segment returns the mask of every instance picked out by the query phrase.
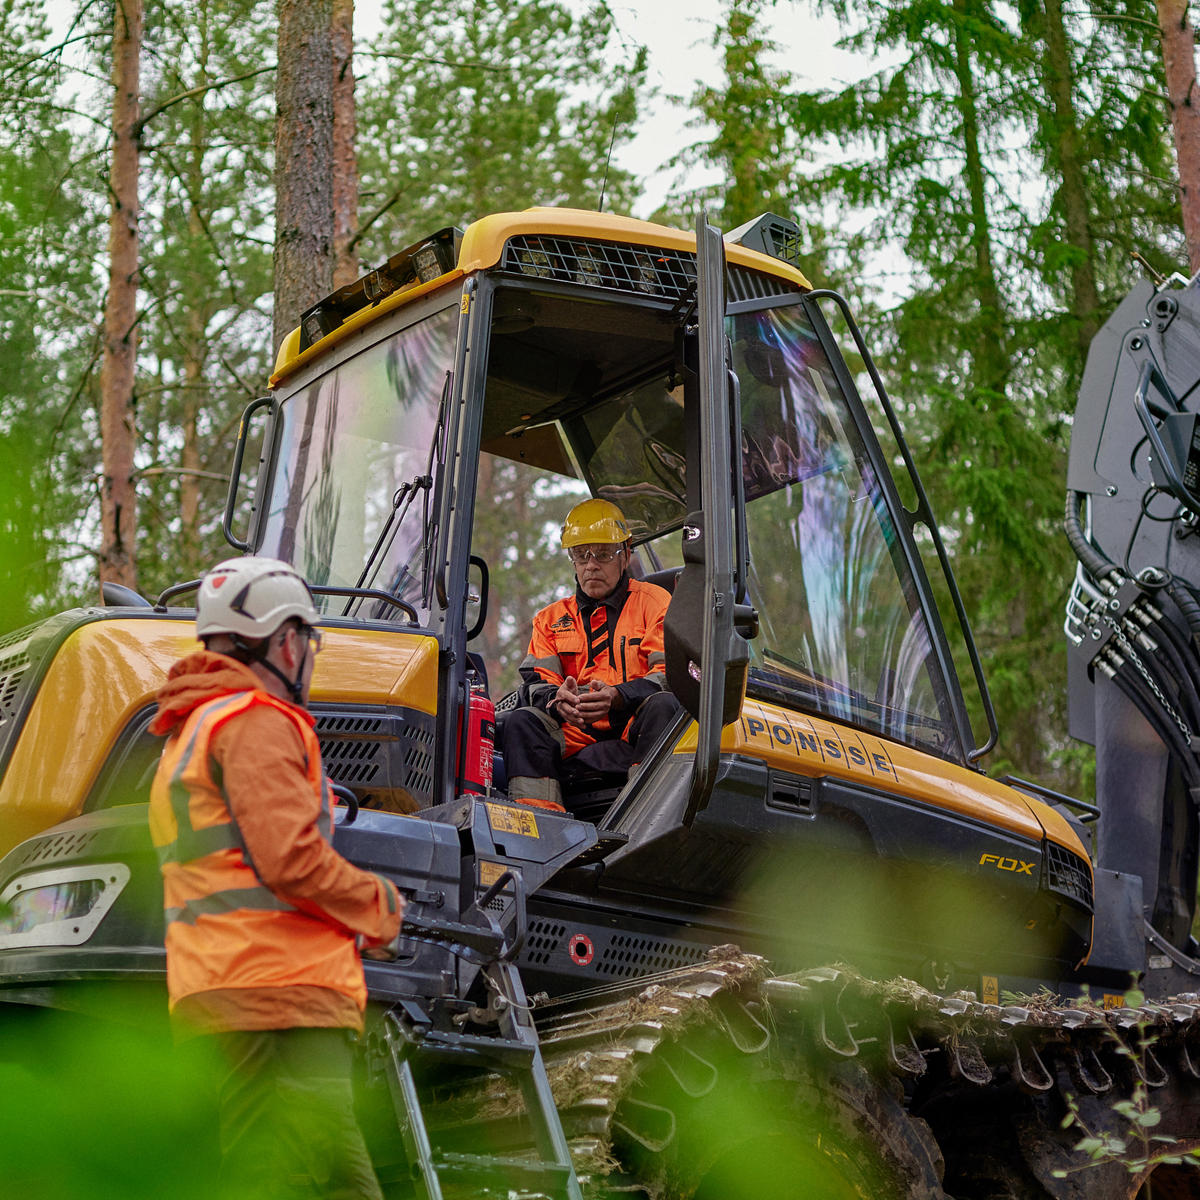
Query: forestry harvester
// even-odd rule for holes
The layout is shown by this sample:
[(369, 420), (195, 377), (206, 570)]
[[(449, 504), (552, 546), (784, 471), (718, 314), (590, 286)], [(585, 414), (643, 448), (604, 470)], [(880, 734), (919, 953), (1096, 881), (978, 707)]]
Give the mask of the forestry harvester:
[[(1067, 531), (1081, 563), (1068, 614), (1074, 731), (1097, 745), (1096, 805), (980, 771), (997, 735), (980, 663), (937, 528), (895, 414), (846, 301), (799, 273), (797, 227), (770, 215), (724, 236), (701, 221), (693, 234), (611, 215), (535, 208), (435, 233), (313, 306), (281, 347), (269, 392), (246, 411), (236, 449), (224, 531), (234, 547), (291, 561), (312, 584), (324, 611), (312, 700), (327, 770), (345, 799), (335, 840), (347, 857), (392, 877), (410, 899), (401, 957), (366, 965), (370, 999), (360, 1098), (384, 1190), (395, 1197), (506, 1196), (1057, 1198), (1196, 1195), (1200, 1174), (1178, 1159), (1200, 1141), (1200, 968), (1195, 940), (1200, 713), (1200, 292), (1188, 284), (1142, 285), (1118, 309), (1089, 356), (1071, 457)], [(164, 977), (158, 869), (146, 826), (146, 791), (161, 746), (146, 731), (167, 666), (192, 647), (192, 581), (150, 602), (110, 587), (101, 606), (63, 613), (0, 644), (0, 1031), (48, 1010), (86, 1014), (95, 995), (162, 993)], [(588, 494), (616, 501), (634, 528), (635, 573), (668, 587), (667, 679), (685, 709), (629, 777), (576, 778), (563, 816), (510, 803), (490, 733), (517, 695), (498, 646), (525, 635), (534, 608), (571, 584), (569, 563), (545, 556), (567, 507)], [(1124, 1138), (1135, 1124), (1174, 1153), (1134, 1166), (1076, 1152), (1081, 1136)], [(954, 662), (967, 663), (987, 729), (974, 730)]]

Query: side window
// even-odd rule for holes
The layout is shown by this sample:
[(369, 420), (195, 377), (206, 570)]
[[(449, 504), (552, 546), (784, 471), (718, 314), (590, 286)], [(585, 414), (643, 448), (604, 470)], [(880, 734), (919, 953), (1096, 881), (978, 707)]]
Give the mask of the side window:
[(134, 716), (117, 739), (84, 805), (85, 811), (93, 811), (131, 804), (148, 802), (150, 786), (164, 745), (164, 739), (149, 733), (148, 726), (156, 710), (154, 706), (148, 706)]

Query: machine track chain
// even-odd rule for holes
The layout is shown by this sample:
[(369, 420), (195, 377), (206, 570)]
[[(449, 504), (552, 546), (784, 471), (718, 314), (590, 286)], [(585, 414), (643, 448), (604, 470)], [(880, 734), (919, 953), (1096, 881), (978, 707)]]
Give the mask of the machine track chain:
[[(787, 1142), (796, 1172), (814, 1171), (821, 1182), (805, 1194), (757, 1182), (745, 1192), (768, 1199), (796, 1194), (929, 1200), (1133, 1200), (1150, 1171), (1132, 1172), (1119, 1163), (1093, 1165), (1074, 1150), (1084, 1126), (1098, 1133), (1128, 1131), (1113, 1105), (1132, 1098), (1139, 1083), (1162, 1118), (1154, 1130), (1183, 1149), (1200, 1145), (1200, 995), (1119, 1010), (1034, 996), (1019, 1004), (985, 1005), (968, 994), (938, 995), (908, 980), (873, 981), (844, 966), (775, 977), (764, 960), (720, 946), (706, 962), (546, 1004), (536, 1014), (549, 1079), (585, 1194), (733, 1200), (729, 1171), (740, 1180), (759, 1158), (775, 1162)], [(432, 1120), (496, 1139), (521, 1110), (521, 1096), (491, 1075), (448, 1090)], [(1072, 1103), (1080, 1122), (1064, 1130), (1062, 1122)]]

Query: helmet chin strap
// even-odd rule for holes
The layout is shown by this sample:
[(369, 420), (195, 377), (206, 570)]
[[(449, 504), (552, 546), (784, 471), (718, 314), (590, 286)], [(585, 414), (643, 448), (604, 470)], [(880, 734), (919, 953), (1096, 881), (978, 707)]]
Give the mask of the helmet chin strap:
[(279, 679), (284, 686), (292, 702), (299, 707), (304, 707), (302, 679), (307, 662), (309, 647), (308, 639), (304, 639), (304, 650), (299, 661), (295, 678), (290, 680), (275, 664), (269, 661), (266, 656), (269, 650), (270, 638), (262, 639), (257, 646), (251, 647), (237, 634), (231, 636), (235, 646), (248, 657), (249, 661), (256, 662)]

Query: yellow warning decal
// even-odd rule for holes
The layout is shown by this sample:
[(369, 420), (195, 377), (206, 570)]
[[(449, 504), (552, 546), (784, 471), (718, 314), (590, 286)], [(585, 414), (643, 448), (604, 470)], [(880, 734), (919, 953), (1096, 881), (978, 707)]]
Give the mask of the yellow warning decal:
[(499, 879), (506, 869), (505, 864), (489, 860), (479, 860), (478, 867), (479, 883), (481, 887), (489, 887)]
[(469, 309), (471, 296), (469, 292), (464, 291), (460, 304), (460, 314), (464, 315), (468, 313)]
[(999, 985), (997, 976), (983, 975), (981, 993), (983, 1003), (991, 1005), (999, 1005)]
[(493, 832), (510, 833), (535, 838), (539, 838), (535, 815), (528, 809), (487, 802), (486, 807)]

